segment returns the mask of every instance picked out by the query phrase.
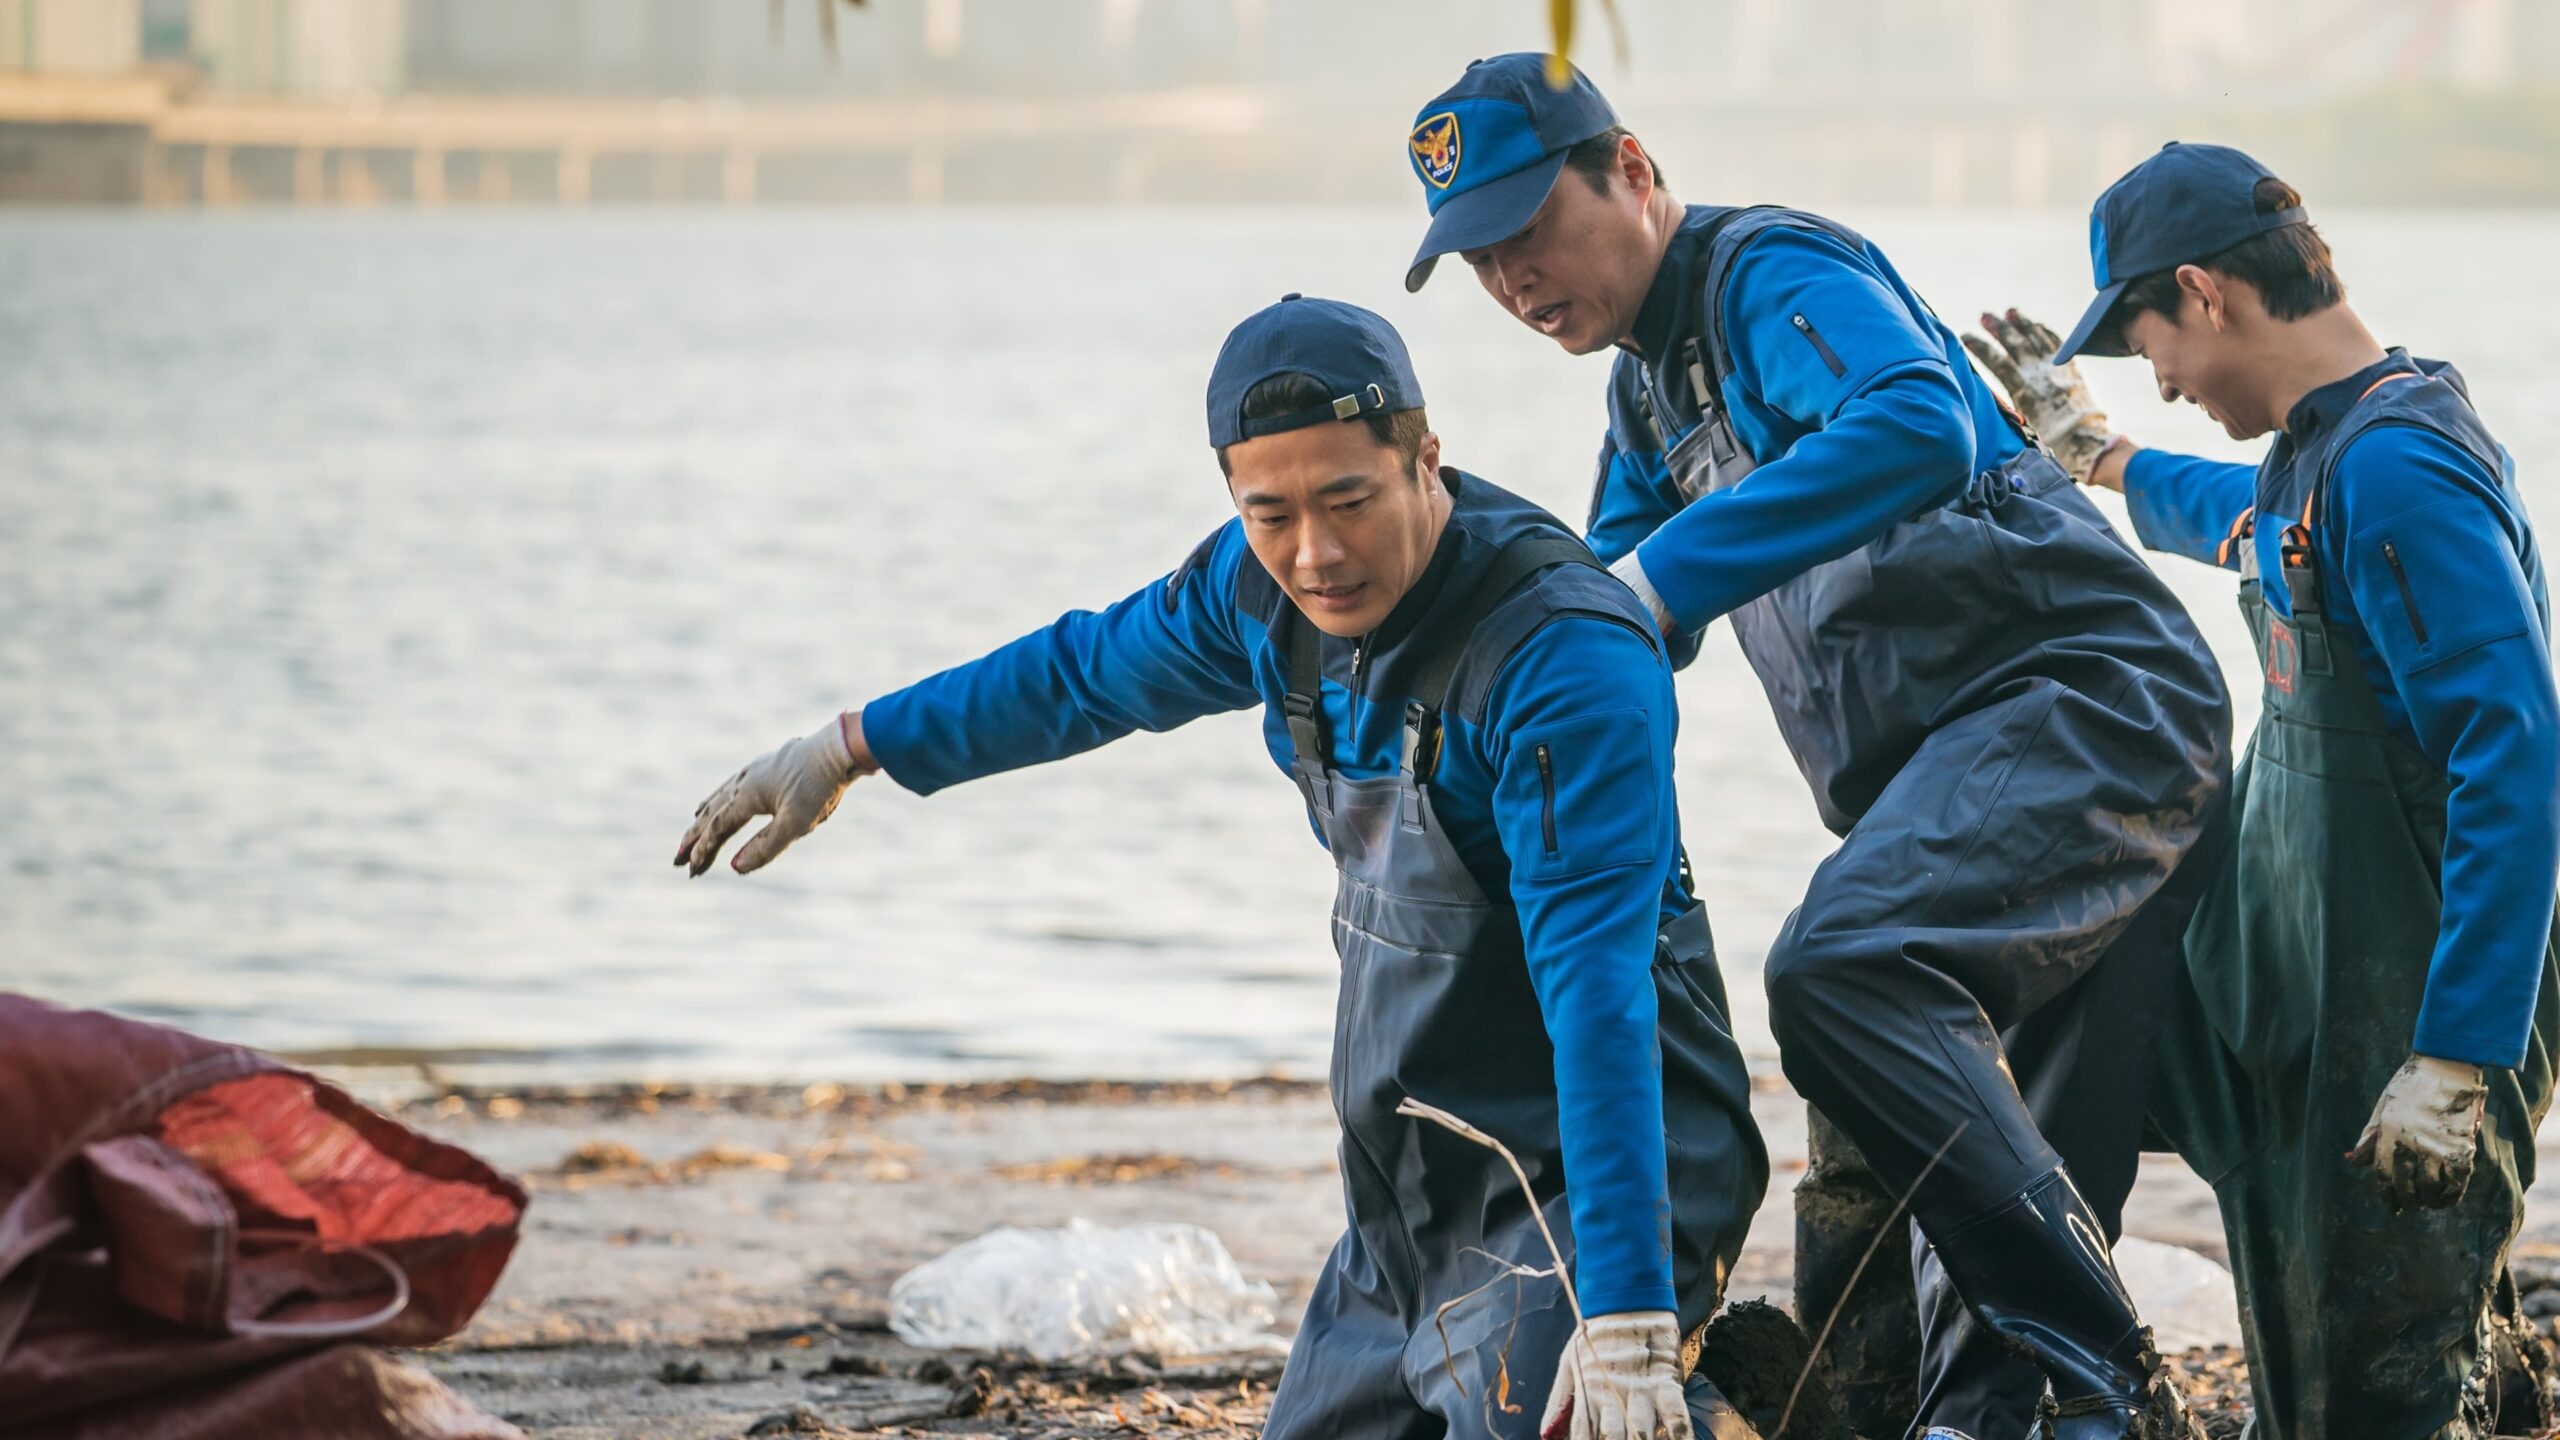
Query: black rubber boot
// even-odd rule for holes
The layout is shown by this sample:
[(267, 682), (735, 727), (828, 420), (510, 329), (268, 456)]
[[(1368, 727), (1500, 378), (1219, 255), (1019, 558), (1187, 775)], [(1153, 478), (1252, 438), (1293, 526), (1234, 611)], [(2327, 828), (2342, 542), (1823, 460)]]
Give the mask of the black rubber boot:
[(1935, 1240), (1938, 1259), (1979, 1322), (2035, 1361), (2048, 1378), (2052, 1394), (2039, 1429), (2048, 1440), (2202, 1440), (2176, 1394), (2115, 1270), (2100, 1225), (2063, 1170), (2056, 1168), (2006, 1204)]

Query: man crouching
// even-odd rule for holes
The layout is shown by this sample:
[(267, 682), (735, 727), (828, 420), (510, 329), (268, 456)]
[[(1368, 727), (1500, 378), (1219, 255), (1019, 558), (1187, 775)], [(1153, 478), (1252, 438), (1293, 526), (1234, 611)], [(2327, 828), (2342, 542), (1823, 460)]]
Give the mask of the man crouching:
[[(776, 817), (739, 850), (733, 868), (753, 871), (826, 818), (852, 780), (881, 771), (917, 794), (1259, 703), (1267, 750), (1300, 791), (1339, 874), (1332, 930), (1343, 968), (1331, 1067), (1348, 1224), (1316, 1286), (1268, 1421), (1268, 1437), (1747, 1437), (1751, 1429), (1702, 1377), (1684, 1374), (1682, 1339), (1715, 1312), (1768, 1174), (1704, 916), (1683, 875), (1671, 763), (1676, 718), (1669, 665), (1646, 610), (1554, 516), (1473, 476), (1444, 467), (1404, 345), (1384, 319), (1350, 305), (1292, 295), (1248, 318), (1227, 337), (1207, 387), (1210, 436), (1238, 512), (1169, 575), (1098, 613), (1079, 611), (990, 654), (863, 706), (750, 764), (701, 806), (676, 859), (699, 875), (751, 817)], [(1507, 1145), (1531, 1180), (1534, 1209), (1499, 1156), (1396, 1111), (1407, 1096), (1454, 1113)], [(1570, 1295), (1541, 1235), (1541, 1215), (1572, 1266)]]

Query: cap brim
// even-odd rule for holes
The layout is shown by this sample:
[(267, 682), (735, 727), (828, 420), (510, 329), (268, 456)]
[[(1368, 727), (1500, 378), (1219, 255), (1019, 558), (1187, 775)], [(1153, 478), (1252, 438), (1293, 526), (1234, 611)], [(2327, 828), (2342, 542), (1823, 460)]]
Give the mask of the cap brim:
[(1492, 245), (1510, 237), (1528, 224), (1545, 202), (1567, 160), (1568, 152), (1561, 150), (1527, 168), (1450, 198), (1438, 209), (1404, 279), (1407, 292), (1418, 291), (1427, 280), (1439, 256)]
[(2101, 290), (2054, 356), (2054, 364), (2068, 363), (2082, 353), (2118, 357), (2124, 353), (2121, 349), (2094, 343), (2098, 331), (2129, 282), (2120, 280)]

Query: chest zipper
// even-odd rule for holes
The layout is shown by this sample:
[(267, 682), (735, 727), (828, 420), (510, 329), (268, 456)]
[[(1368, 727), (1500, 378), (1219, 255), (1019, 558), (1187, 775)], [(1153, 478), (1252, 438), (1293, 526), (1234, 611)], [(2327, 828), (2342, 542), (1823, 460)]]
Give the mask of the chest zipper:
[[(1370, 657), (1374, 633), (1355, 639), (1348, 703), (1351, 712), (1355, 717), (1365, 713), (1366, 705), (1364, 686), (1365, 665)], [(1355, 718), (1354, 727), (1360, 722)]]
[(2392, 572), (2417, 641), (2422, 647), (2428, 644), (2428, 633), (2411, 584), (2394, 543), (2386, 540), (2382, 547), (2383, 556)]
[(1670, 425), (1671, 412), (1658, 375), (1648, 373), (1642, 398), (1645, 415), (1662, 453), (1667, 457), (1686, 433), (1675, 434)]
[[(1650, 425), (1664, 455), (1668, 456), (1696, 428), (1695, 424), (1674, 433), (1668, 421), (1674, 416), (1661, 370), (1649, 361), (1643, 368), (1644, 389), (1640, 397)], [(1695, 399), (1700, 409), (1700, 424), (1712, 418), (1713, 400), (1707, 391), (1703, 364), (1698, 357), (1696, 343), (1693, 339), (1684, 348)]]
[(1846, 366), (1814, 327), (1805, 315), (1798, 313), (1790, 317), (1791, 323), (1813, 346), (1819, 356), (1834, 378), (1845, 378)]
[(1534, 753), (1543, 793), (1542, 831), (1545, 850), (1550, 856), (1558, 853), (1558, 841), (1556, 824), (1556, 795), (1551, 752), (1547, 743), (1540, 743), (1535, 748)]

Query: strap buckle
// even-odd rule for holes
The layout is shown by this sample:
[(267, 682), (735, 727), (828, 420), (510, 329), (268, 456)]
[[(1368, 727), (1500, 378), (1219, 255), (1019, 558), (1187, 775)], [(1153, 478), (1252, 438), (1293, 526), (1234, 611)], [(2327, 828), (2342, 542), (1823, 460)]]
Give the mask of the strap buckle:
[(1282, 697), (1282, 707), (1296, 757), (1301, 761), (1323, 764), (1325, 757), (1321, 712), (1315, 697), (1289, 691)]

